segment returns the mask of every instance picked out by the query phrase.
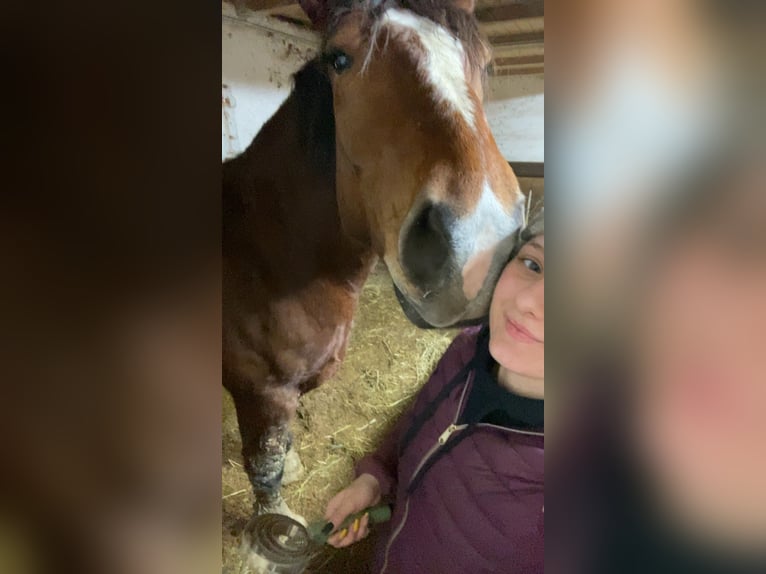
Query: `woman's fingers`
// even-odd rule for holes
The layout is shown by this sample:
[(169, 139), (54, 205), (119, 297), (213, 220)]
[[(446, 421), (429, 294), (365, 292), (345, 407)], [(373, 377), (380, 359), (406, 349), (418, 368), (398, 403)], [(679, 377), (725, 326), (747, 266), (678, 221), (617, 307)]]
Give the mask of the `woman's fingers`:
[(340, 525), (345, 521), (348, 516), (357, 510), (352, 507), (341, 507), (327, 519), (332, 522), (335, 526), (336, 533), (340, 533), (338, 532), (341, 531)]
[(342, 548), (347, 546), (351, 544), (355, 541), (357, 534), (347, 528), (343, 528), (337, 532), (329, 539), (328, 538), (328, 543), (337, 548)]
[(327, 543), (337, 548), (340, 548), (342, 543), (344, 539), (347, 535), (347, 531), (341, 530), (332, 535), (328, 540)]
[(369, 533), (368, 523), (369, 525), (369, 515), (365, 514), (362, 518), (358, 518), (352, 522), (346, 527), (337, 532), (328, 539), (328, 543), (337, 548), (343, 548), (348, 546), (367, 536)]
[(341, 538), (339, 543), (337, 547), (342, 548), (346, 547), (352, 544), (356, 541), (356, 533), (355, 533), (349, 529), (345, 529), (347, 533), (346, 535), (343, 535), (343, 531), (341, 531)]
[(348, 516), (358, 512), (374, 503), (377, 497), (370, 486), (371, 479), (377, 485), (376, 479), (368, 475), (362, 475), (353, 482), (346, 488), (338, 493), (328, 502), (325, 513), (325, 519), (333, 524), (334, 533), (328, 538), (328, 543), (338, 548), (346, 547), (367, 535), (368, 531), (369, 515), (353, 521), (344, 528), (338, 526), (345, 522)]
[(346, 533), (345, 536), (342, 530), (340, 534), (341, 537), (337, 548), (343, 548), (349, 546), (354, 543), (358, 540), (358, 529), (355, 533), (353, 530), (352, 525), (349, 525), (349, 528), (345, 529)]
[(354, 500), (350, 493), (345, 490), (339, 493), (328, 503), (325, 514), (326, 520), (331, 521), (336, 528), (346, 519), (346, 517), (356, 511)]
[[(337, 548), (343, 547), (348, 545), (350, 527), (344, 527), (342, 528), (338, 528), (328, 540), (328, 543)], [(338, 524), (342, 523), (347, 515), (345, 515), (336, 523)], [(352, 539), (355, 533), (351, 529), (351, 537)]]
[(361, 520), (359, 530), (359, 539), (366, 537), (369, 533), (369, 513), (365, 513)]
[[(325, 513), (325, 518), (332, 521), (332, 518), (339, 514), (339, 510), (341, 510), (344, 505), (344, 503), (348, 498), (348, 493), (346, 488), (338, 493), (328, 502)], [(333, 521), (335, 525), (338, 523)]]
[(368, 535), (369, 531), (369, 516), (367, 512), (363, 516), (355, 520), (352, 524), (351, 529), (354, 535), (353, 542), (356, 542), (364, 538)]

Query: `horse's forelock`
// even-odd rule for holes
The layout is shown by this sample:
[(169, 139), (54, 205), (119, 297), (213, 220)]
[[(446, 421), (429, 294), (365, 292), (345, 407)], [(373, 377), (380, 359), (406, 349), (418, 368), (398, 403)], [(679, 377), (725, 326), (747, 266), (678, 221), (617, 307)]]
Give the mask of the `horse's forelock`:
[(474, 15), (458, 7), (450, 0), (331, 0), (330, 15), (330, 23), (327, 29), (326, 36), (331, 36), (344, 16), (352, 11), (359, 10), (366, 14), (365, 25), (374, 36), (377, 29), (376, 24), (387, 8), (400, 8), (408, 10), (419, 16), (426, 18), (447, 29), (461, 42), (472, 69), (483, 71), (488, 46), (478, 27), (478, 23)]

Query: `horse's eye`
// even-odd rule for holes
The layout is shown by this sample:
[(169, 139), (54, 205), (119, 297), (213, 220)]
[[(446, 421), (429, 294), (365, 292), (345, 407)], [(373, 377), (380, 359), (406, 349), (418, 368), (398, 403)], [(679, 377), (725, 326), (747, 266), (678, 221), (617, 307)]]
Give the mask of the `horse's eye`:
[(341, 51), (335, 51), (329, 55), (329, 60), (335, 72), (339, 74), (350, 68), (352, 65), (352, 60), (350, 56), (345, 53)]

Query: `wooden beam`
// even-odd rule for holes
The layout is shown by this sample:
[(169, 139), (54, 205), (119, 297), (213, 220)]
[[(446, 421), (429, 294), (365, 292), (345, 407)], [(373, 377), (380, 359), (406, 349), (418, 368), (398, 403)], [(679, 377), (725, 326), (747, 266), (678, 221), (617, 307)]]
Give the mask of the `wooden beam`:
[(506, 68), (494, 69), (490, 72), (490, 76), (504, 76), (527, 75), (544, 74), (544, 66), (538, 66), (536, 67)]
[(239, 9), (244, 8), (254, 12), (260, 12), (286, 6), (289, 6), (297, 3), (297, 0), (233, 0), (232, 2)]
[(544, 178), (544, 162), (509, 162), (517, 177), (530, 178)]
[[(475, 15), (480, 22), (491, 22), (540, 17), (544, 17), (544, 0), (528, 0), (505, 5), (480, 7), (475, 10)], [(223, 0), (240, 8), (245, 8), (255, 12), (259, 12), (286, 6), (297, 5), (297, 0)]]
[(516, 46), (511, 44), (512, 45), (492, 45), (492, 54), (495, 60), (506, 57), (533, 56), (532, 55), (542, 56), (544, 53), (544, 44), (537, 44)]
[(539, 54), (537, 55), (511, 57), (501, 57), (493, 59), (493, 65), (497, 67), (531, 64), (540, 64), (544, 63), (544, 54)]
[(536, 0), (534, 1), (514, 3), (506, 5), (481, 8), (477, 8), (475, 11), (476, 18), (481, 22), (490, 22), (542, 17), (544, 16), (544, 2)]
[(491, 7), (507, 5), (515, 0), (476, 0), (475, 3), (476, 8), (484, 8)]
[(508, 34), (489, 36), (490, 43), (493, 45), (510, 45), (533, 44), (540, 44), (544, 43), (544, 31), (540, 31), (538, 32), (531, 32)]
[(309, 30), (313, 30), (311, 22), (306, 19), (302, 18), (296, 18), (289, 16), (281, 14), (271, 14), (270, 17), (278, 21)]

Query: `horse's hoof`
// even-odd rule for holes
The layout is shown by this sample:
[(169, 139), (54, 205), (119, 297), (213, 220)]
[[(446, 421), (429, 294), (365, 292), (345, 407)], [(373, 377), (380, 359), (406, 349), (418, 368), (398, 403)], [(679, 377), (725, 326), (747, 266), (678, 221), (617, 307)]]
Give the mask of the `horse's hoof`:
[(257, 515), (272, 513), (285, 515), (299, 522), (304, 526), (307, 526), (307, 522), (304, 517), (292, 511), (281, 496), (275, 501), (264, 504), (260, 504), (256, 503), (255, 510)]
[(305, 470), (298, 454), (293, 448), (290, 448), (285, 456), (284, 469), (282, 479), (282, 484), (285, 485), (299, 480), (305, 475)]

